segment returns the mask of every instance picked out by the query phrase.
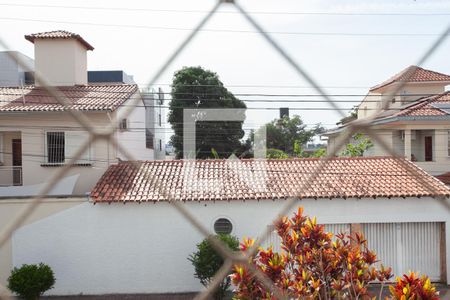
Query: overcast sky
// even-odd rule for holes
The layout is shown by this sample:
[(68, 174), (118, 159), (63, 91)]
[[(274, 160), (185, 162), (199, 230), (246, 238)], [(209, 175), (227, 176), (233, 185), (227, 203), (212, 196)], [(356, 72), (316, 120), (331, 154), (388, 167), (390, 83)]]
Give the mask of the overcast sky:
[[(384, 80), (417, 61), (450, 23), (450, 1), (396, 1), (392, 0), (380, 1), (317, 1), (282, 1), (244, 0), (240, 2), (275, 40), (330, 94), (362, 95), (353, 97), (331, 97), (336, 100), (361, 100), (368, 88)], [(176, 47), (214, 4), (213, 0), (184, 1), (180, 0), (124, 1), (111, 0), (105, 1), (58, 1), (44, 0), (26, 1), (1, 0), (0, 5), (0, 36), (12, 48), (33, 58), (33, 45), (23, 38), (24, 34), (61, 29), (78, 33), (96, 48), (88, 56), (88, 70), (123, 70), (134, 77), (136, 82), (143, 86), (166, 60)], [(231, 5), (227, 4), (212, 19), (187, 48), (157, 82), (168, 92), (173, 72), (183, 66), (202, 66), (218, 73), (225, 85), (235, 94), (280, 94), (307, 95), (315, 93), (308, 83), (303, 79), (266, 43)], [(265, 109), (249, 110), (245, 127), (249, 130), (278, 116), (278, 111), (266, 109), (291, 106), (291, 114), (299, 114), (307, 124), (321, 123), (331, 128), (341, 117), (335, 111), (323, 109), (329, 107), (321, 97), (292, 96), (285, 99), (318, 100), (314, 103), (301, 103), (247, 102), (248, 107)], [(439, 72), (450, 74), (450, 41), (448, 38), (423, 66)], [(279, 100), (283, 97), (237, 96), (242, 99), (260, 100), (264, 99)], [(357, 103), (337, 103), (344, 111)], [(306, 108), (322, 108), (319, 110), (303, 110)]]

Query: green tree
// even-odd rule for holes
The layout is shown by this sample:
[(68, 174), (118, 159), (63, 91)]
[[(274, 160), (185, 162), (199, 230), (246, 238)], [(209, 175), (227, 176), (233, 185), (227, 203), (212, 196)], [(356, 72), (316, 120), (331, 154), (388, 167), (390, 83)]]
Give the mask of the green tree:
[[(218, 254), (211, 244), (208, 239), (204, 239), (201, 243), (197, 244), (197, 251), (190, 255), (188, 259), (193, 265), (195, 269), (194, 276), (200, 280), (201, 284), (207, 287), (210, 283), (214, 276), (224, 263), (222, 256)], [(239, 251), (239, 241), (236, 237), (226, 234), (220, 234), (215, 236), (231, 250), (234, 251)], [(226, 276), (223, 280), (219, 287), (215, 292), (214, 297), (216, 299), (223, 299), (226, 291), (230, 285), (231, 280), (229, 276)]]
[(285, 159), (289, 158), (288, 154), (281, 150), (275, 149), (270, 148), (272, 149), (267, 149), (266, 158), (271, 159)]
[[(175, 73), (172, 84), (171, 101), (169, 105), (169, 113), (168, 120), (174, 130), (174, 134), (171, 138), (171, 142), (174, 147), (175, 153), (177, 158), (183, 158), (183, 109), (188, 108), (198, 109), (207, 108), (246, 108), (245, 103), (234, 96), (231, 92), (226, 89), (216, 73), (206, 70), (201, 67), (185, 67)], [(208, 158), (212, 157), (212, 148), (220, 158), (228, 157), (233, 153), (238, 152), (242, 147), (241, 140), (244, 135), (242, 128), (243, 122), (234, 122), (217, 121), (213, 122), (197, 122), (196, 127), (196, 158)]]
[(358, 142), (354, 144), (352, 143), (347, 144), (345, 149), (340, 153), (340, 156), (345, 156), (354, 157), (363, 156), (364, 152), (374, 146), (373, 142), (362, 134), (360, 133), (359, 133), (355, 135), (354, 134), (353, 139)]
[(291, 118), (287, 116), (280, 119), (276, 119), (266, 124), (267, 149), (277, 149), (283, 151), (289, 156), (302, 156), (303, 151), (300, 146), (312, 141), (313, 137), (323, 132), (324, 128), (318, 123), (313, 129), (307, 129), (299, 115), (295, 115)]

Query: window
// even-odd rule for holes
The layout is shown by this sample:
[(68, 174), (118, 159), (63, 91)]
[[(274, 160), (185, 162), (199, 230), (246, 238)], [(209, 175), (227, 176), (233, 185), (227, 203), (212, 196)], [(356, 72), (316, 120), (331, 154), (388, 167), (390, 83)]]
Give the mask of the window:
[(158, 124), (161, 128), (162, 124), (162, 120), (161, 113), (159, 113), (158, 116)]
[(393, 105), (396, 101), (395, 96), (394, 98), (392, 98), (391, 102)]
[[(73, 157), (74, 157), (80, 146), (84, 144), (89, 138), (88, 133), (83, 131), (73, 131), (59, 132), (53, 131), (55, 132), (46, 132), (46, 163), (53, 164), (62, 164), (67, 162)], [(76, 161), (77, 164), (91, 164), (90, 155), (90, 146)]]
[(147, 128), (146, 131), (146, 148), (150, 149), (154, 149), (154, 136), (150, 129)]
[(225, 218), (220, 218), (216, 220), (214, 224), (214, 230), (216, 234), (230, 234), (232, 231), (233, 227), (231, 221)]
[(64, 132), (47, 132), (47, 162), (50, 163), (64, 163), (65, 159), (65, 137)]
[(159, 151), (162, 151), (162, 141), (163, 140), (159, 139)]
[(121, 120), (119, 124), (119, 129), (122, 130), (127, 130), (128, 128), (128, 120), (125, 118), (121, 119)]

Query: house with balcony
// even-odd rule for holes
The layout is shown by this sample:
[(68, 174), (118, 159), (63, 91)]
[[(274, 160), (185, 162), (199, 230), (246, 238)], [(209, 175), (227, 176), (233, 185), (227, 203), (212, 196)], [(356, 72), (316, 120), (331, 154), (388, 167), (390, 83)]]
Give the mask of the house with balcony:
[[(414, 162), (420, 167), (432, 175), (441, 177), (450, 171), (450, 93), (446, 90), (446, 86), (450, 85), (450, 76), (415, 66), (411, 66), (384, 82), (371, 88), (358, 107), (357, 119), (361, 120), (372, 117), (371, 127), (380, 139), (398, 156), (403, 157)], [(343, 124), (339, 127), (331, 130), (324, 134), (328, 139), (328, 152), (338, 153), (343, 149), (335, 149), (340, 142), (341, 133), (349, 124)], [(378, 141), (372, 139), (374, 146), (366, 151), (363, 156), (383, 156), (391, 154)], [(343, 144), (358, 142), (351, 138)], [(381, 107), (385, 100), (388, 104), (386, 108)]]
[[(69, 162), (77, 150), (89, 137), (88, 131), (71, 116), (70, 111), (82, 112), (94, 129), (103, 130), (113, 123), (116, 128), (115, 137), (137, 160), (151, 160), (164, 157), (164, 150), (154, 146), (164, 142), (162, 138), (146, 131), (147, 127), (155, 129), (159, 124), (148, 124), (148, 114), (155, 114), (157, 100), (154, 95), (141, 93), (131, 77), (120, 71), (105, 71), (89, 72), (90, 81), (88, 81), (87, 54), (94, 47), (79, 35), (64, 30), (26, 35), (26, 39), (34, 44), (34, 70), (44, 76), (52, 88), (63, 95), (69, 103), (68, 107), (60, 104), (38, 80), (34, 85), (12, 84), (7, 87), (0, 87), (0, 197), (20, 197), (36, 195), (57, 170)], [(88, 148), (72, 166), (66, 176), (56, 184), (50, 195), (87, 195), (108, 166), (128, 158), (106, 139), (99, 139), (91, 142)], [(135, 106), (130, 115), (122, 116), (131, 104)]]

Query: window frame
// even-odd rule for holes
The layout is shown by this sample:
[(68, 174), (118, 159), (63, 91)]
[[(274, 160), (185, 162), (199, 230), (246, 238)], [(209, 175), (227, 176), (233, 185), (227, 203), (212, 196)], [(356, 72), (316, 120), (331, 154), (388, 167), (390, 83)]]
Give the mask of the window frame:
[[(44, 162), (45, 164), (54, 165), (60, 165), (65, 163), (66, 157), (66, 146), (65, 135), (65, 131), (54, 129), (56, 130), (51, 130), (45, 131), (44, 137), (45, 145), (45, 155)], [(52, 161), (50, 161), (49, 150), (49, 134), (51, 133), (62, 133), (64, 138), (63, 141), (64, 142), (63, 147), (63, 160), (58, 162)]]
[[(61, 166), (66, 164), (69, 158), (67, 156), (70, 151), (68, 151), (67, 134), (71, 132), (76, 133), (80, 133), (78, 132), (84, 133), (88, 135), (89, 134), (87, 131), (77, 130), (70, 130), (53, 129), (49, 130), (44, 130), (44, 157), (43, 162), (40, 166)], [(63, 133), (64, 139), (64, 158), (62, 162), (49, 162), (48, 133)], [(77, 160), (73, 165), (86, 166), (91, 166), (93, 162), (93, 149), (90, 143), (88, 149), (86, 150), (87, 154), (87, 158), (82, 157)]]

